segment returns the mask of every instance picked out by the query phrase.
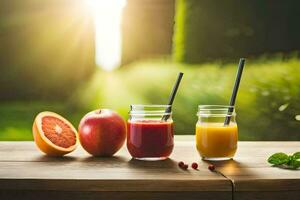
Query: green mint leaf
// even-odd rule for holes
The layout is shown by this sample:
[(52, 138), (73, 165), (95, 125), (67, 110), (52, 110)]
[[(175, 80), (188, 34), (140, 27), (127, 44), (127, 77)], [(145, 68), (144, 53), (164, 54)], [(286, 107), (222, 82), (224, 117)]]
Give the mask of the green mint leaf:
[(288, 157), (288, 163), (287, 161), (286, 165), (290, 166), (292, 162), (294, 159), (294, 157), (290, 155)]
[(293, 157), (297, 159), (300, 159), (300, 152), (297, 152), (293, 154)]
[(300, 159), (296, 159), (291, 162), (291, 166), (296, 169), (300, 167)]
[(298, 152), (294, 153), (291, 157), (291, 159), (288, 165), (296, 169), (300, 167), (300, 152)]
[(280, 152), (281, 153), (276, 153), (272, 155), (268, 158), (268, 161), (270, 164), (277, 165), (287, 164), (289, 161), (289, 156), (287, 154)]

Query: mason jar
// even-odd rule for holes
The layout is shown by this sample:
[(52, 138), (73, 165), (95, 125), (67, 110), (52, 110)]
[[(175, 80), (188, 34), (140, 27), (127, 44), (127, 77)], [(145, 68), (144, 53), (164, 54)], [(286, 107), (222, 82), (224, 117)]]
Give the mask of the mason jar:
[(236, 121), (236, 115), (235, 110), (233, 106), (217, 105), (200, 105), (198, 108), (198, 121), (196, 125), (196, 147), (201, 157), (205, 160), (212, 160), (212, 161), (233, 159), (237, 149), (238, 135), (238, 129)]
[(134, 159), (154, 161), (155, 160), (163, 160), (169, 157), (172, 152), (174, 144), (174, 127), (172, 117), (171, 107), (168, 105), (131, 105), (130, 107), (129, 118), (127, 124), (127, 147), (129, 152)]

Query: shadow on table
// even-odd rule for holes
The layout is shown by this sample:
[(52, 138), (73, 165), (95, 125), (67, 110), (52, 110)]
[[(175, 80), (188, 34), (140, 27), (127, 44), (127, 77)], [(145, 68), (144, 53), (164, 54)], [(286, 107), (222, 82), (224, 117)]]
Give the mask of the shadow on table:
[(151, 168), (164, 169), (164, 168), (171, 169), (178, 169), (177, 162), (169, 158), (165, 159), (167, 160), (155, 161), (144, 161), (138, 160), (131, 158), (133, 159), (129, 160), (128, 164), (130, 168), (143, 169)]
[(78, 162), (85, 163), (88, 165), (93, 165), (101, 167), (128, 167), (128, 166), (133, 169), (159, 169), (178, 170), (177, 162), (169, 158), (165, 160), (159, 161), (143, 161), (124, 156), (102, 157), (96, 157), (92, 156), (84, 157), (80, 157), (71, 155), (67, 155), (62, 157), (55, 157), (44, 155), (38, 155), (31, 161), (36, 162), (74, 162), (74, 161)]
[(107, 167), (111, 168), (118, 167), (124, 167), (126, 166), (129, 159), (125, 157), (121, 156), (103, 157), (98, 157), (88, 156), (90, 157), (81, 158), (80, 161), (81, 162), (88, 165), (92, 165), (102, 167)]
[(253, 174), (254, 173), (250, 171), (246, 164), (243, 163), (238, 161), (239, 160), (230, 159), (232, 160), (220, 161), (203, 161), (209, 164), (213, 164), (216, 168), (217, 170), (223, 174), (228, 177), (240, 174), (249, 175)]
[(83, 157), (74, 156), (70, 156), (56, 157), (44, 155), (39, 155), (41, 156), (38, 156), (32, 161), (37, 162), (71, 162), (76, 161), (90, 163), (105, 163), (109, 164), (122, 163), (127, 163), (129, 159), (121, 156), (105, 157), (96, 157), (90, 156), (82, 158)]
[(43, 155), (39, 155), (41, 156), (37, 156), (34, 160), (31, 161), (36, 162), (49, 162), (53, 161), (58, 162), (60, 161), (69, 162), (77, 160), (77, 157), (73, 156), (65, 156), (59, 157), (51, 156)]

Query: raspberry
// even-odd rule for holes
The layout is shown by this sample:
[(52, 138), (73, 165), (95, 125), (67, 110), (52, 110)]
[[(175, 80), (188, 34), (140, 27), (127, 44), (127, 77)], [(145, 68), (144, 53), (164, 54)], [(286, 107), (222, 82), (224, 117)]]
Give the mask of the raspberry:
[(195, 163), (192, 163), (191, 167), (196, 170), (198, 168), (198, 164), (194, 162)]
[(183, 168), (184, 164), (184, 162), (180, 161), (178, 164), (179, 167), (182, 168)]
[(214, 171), (215, 170), (215, 166), (211, 164), (208, 166), (208, 168), (210, 171)]
[(189, 167), (189, 165), (188, 164), (184, 164), (183, 167), (183, 169), (187, 170)]
[(187, 170), (188, 168), (188, 164), (184, 164), (183, 169)]

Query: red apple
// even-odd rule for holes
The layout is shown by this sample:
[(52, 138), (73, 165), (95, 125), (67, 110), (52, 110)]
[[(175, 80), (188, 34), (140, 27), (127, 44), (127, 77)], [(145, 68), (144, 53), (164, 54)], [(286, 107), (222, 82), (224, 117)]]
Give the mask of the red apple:
[(87, 113), (81, 120), (79, 126), (79, 136), (80, 142), (83, 148), (89, 153), (95, 156), (112, 156), (121, 148), (125, 141), (126, 137), (126, 124), (124, 120), (120, 115), (113, 111), (108, 109), (100, 109)]

